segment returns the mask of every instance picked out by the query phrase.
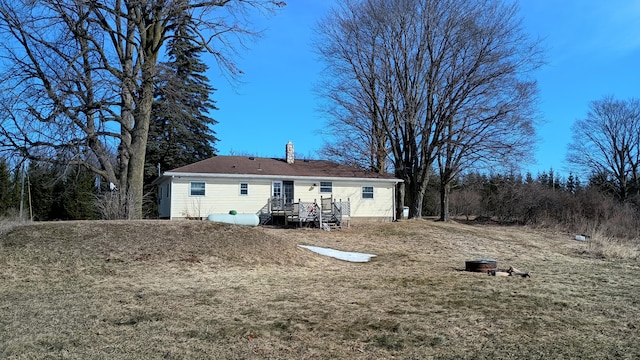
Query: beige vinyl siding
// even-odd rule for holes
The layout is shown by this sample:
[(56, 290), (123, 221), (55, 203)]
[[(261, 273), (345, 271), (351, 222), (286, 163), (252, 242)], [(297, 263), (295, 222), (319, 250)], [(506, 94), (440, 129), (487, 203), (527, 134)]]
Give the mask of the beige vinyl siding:
[[(318, 187), (319, 181), (314, 181), (298, 180), (294, 182), (294, 201), (296, 202), (300, 201), (307, 202), (320, 201), (319, 186)], [(313, 187), (314, 182), (317, 186)]]
[[(394, 212), (394, 203), (395, 183), (386, 182), (332, 181), (332, 194), (320, 193), (320, 181), (296, 181), (294, 184), (294, 195), (296, 203), (299, 199), (306, 202), (320, 201), (321, 197), (324, 198), (331, 197), (336, 201), (350, 201), (351, 211), (351, 217), (372, 218), (384, 218), (389, 220), (393, 220)], [(362, 186), (372, 186), (374, 191), (374, 199), (362, 199)]]
[[(203, 179), (199, 179), (195, 178), (189, 179), (182, 178), (178, 179), (174, 178), (173, 193), (171, 211), (171, 218), (205, 218), (212, 214), (225, 214), (234, 209), (238, 213), (256, 213), (266, 204), (269, 197), (271, 189), (271, 181), (252, 180), (216, 179), (209, 178)], [(203, 181), (206, 183), (205, 188), (205, 196), (190, 196), (190, 183), (194, 181)], [(248, 183), (248, 195), (240, 195), (240, 183)]]
[[(352, 218), (384, 218), (389, 220), (393, 220), (394, 212), (394, 202), (395, 184), (391, 183), (363, 182), (334, 182), (333, 187), (333, 197), (336, 201), (341, 199), (345, 201), (349, 198)], [(362, 199), (362, 186), (368, 186), (373, 187), (374, 195), (374, 199)]]
[[(242, 213), (256, 213), (266, 204), (271, 195), (273, 181), (287, 181), (287, 178), (273, 178), (251, 179), (246, 178), (184, 177), (174, 177), (170, 193), (171, 197), (170, 214), (171, 218), (206, 218), (211, 214), (225, 214), (232, 210)], [(321, 198), (333, 197), (334, 201), (350, 201), (351, 217), (367, 219), (393, 220), (394, 212), (394, 205), (395, 183), (353, 179), (345, 180), (332, 180), (332, 193), (320, 193), (320, 179), (303, 180), (297, 179), (294, 182), (294, 202), (320, 202)], [(190, 182), (205, 182), (205, 196), (190, 196)], [(374, 199), (362, 199), (362, 186), (374, 187)], [(248, 183), (248, 195), (240, 195), (240, 183)], [(160, 209), (168, 211), (167, 207), (161, 200)]]

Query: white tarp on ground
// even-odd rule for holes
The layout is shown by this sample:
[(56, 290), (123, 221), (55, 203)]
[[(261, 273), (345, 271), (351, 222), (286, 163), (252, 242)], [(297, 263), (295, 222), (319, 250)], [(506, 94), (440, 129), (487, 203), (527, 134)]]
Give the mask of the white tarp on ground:
[(319, 254), (350, 262), (368, 262), (371, 258), (377, 256), (373, 254), (370, 254), (351, 252), (340, 251), (335, 249), (304, 245), (298, 245), (299, 247), (310, 250)]

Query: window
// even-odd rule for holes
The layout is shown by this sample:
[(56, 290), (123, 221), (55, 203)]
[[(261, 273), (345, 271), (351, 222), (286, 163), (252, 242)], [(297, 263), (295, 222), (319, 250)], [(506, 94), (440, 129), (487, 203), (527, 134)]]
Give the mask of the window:
[(240, 195), (248, 195), (248, 183), (240, 183)]
[(205, 182), (191, 182), (190, 185), (190, 195), (193, 196), (205, 196)]
[(272, 196), (275, 198), (280, 198), (282, 195), (282, 182), (273, 182), (272, 192)]
[(373, 199), (374, 197), (374, 188), (371, 186), (363, 186), (362, 189), (362, 198), (365, 199)]
[(320, 193), (332, 193), (332, 182), (325, 182), (321, 181), (320, 184)]

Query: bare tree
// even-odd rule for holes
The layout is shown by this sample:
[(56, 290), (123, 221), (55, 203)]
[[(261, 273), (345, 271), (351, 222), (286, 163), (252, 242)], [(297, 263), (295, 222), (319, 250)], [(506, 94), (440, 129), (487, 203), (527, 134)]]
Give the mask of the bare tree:
[(7, 41), (1, 44), (0, 55), (4, 62), (1, 93), (3, 106), (0, 127), (0, 150), (15, 151), (28, 158), (53, 162), (67, 161), (87, 167), (118, 188), (123, 218), (141, 218), (142, 212), (144, 161), (157, 63), (167, 39), (171, 36), (174, 21), (181, 12), (190, 11), (194, 16), (190, 25), (198, 35), (200, 44), (208, 49), (220, 66), (233, 77), (239, 73), (230, 56), (243, 37), (255, 35), (246, 25), (247, 11), (252, 8), (270, 10), (285, 4), (281, 1), (269, 0), (244, 1), (238, 0), (119, 0), (97, 1), (71, 0), (0, 0), (0, 32)]
[[(535, 83), (522, 78), (540, 64), (538, 47), (524, 35), (517, 20), (515, 6), (505, 6), (498, 0), (361, 0), (352, 0), (323, 19), (320, 28), (319, 52), (333, 71), (328, 72), (328, 102), (346, 112), (332, 113), (338, 130), (350, 129), (355, 133), (372, 131), (361, 138), (377, 138), (374, 129), (379, 129), (385, 137), (382, 142), (392, 156), (394, 174), (404, 180), (411, 218), (421, 216), (423, 200), (432, 169), (438, 160), (444, 174), (441, 180), (447, 185), (463, 166), (489, 154), (487, 148), (494, 147), (496, 154), (503, 154), (529, 142), (532, 134), (531, 119), (528, 112), (535, 93)], [(379, 126), (363, 126), (363, 121)], [(357, 117), (342, 116), (346, 114), (361, 114)], [(401, 189), (397, 199), (404, 199)]]
[(386, 172), (388, 165), (387, 159), (390, 152), (386, 135), (382, 124), (387, 121), (391, 115), (388, 100), (384, 93), (384, 86), (380, 74), (382, 65), (378, 53), (382, 48), (379, 39), (381, 28), (374, 23), (369, 22), (357, 12), (359, 6), (356, 2), (346, 1), (341, 8), (332, 9), (329, 16), (318, 23), (317, 32), (321, 35), (316, 44), (318, 53), (326, 62), (325, 76), (319, 87), (319, 94), (328, 100), (321, 110), (329, 116), (330, 120), (324, 132), (331, 140), (325, 143), (322, 151), (324, 155), (346, 164), (378, 172)]
[(451, 50), (451, 59), (458, 73), (449, 75), (450, 112), (441, 121), (445, 122), (442, 133), (442, 143), (438, 151), (438, 165), (440, 173), (440, 221), (448, 220), (448, 199), (451, 183), (459, 173), (472, 167), (490, 166), (495, 170), (496, 166), (509, 170), (530, 159), (535, 138), (534, 122), (535, 118), (536, 83), (529, 79), (530, 74), (542, 64), (542, 57), (536, 42), (529, 39), (523, 32), (517, 17), (516, 5), (504, 6), (497, 2), (480, 2), (464, 10), (458, 17), (466, 25), (463, 30), (468, 41), (456, 43)]
[(585, 118), (577, 120), (573, 126), (573, 136), (568, 153), (568, 161), (591, 174), (613, 179), (614, 192), (619, 200), (624, 201), (631, 196), (640, 194), (640, 100), (636, 99), (622, 100), (617, 100), (610, 96), (591, 102), (589, 110)]

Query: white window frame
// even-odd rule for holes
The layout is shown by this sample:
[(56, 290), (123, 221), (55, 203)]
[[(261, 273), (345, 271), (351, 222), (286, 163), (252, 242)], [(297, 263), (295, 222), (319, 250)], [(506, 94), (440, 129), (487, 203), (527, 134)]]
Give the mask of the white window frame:
[[(320, 181), (319, 184), (319, 192), (322, 193), (332, 193), (332, 182), (326, 181)], [(328, 191), (325, 190), (329, 189), (328, 190)]]
[[(272, 184), (271, 196), (275, 198), (281, 198), (283, 195), (283, 185), (282, 181), (273, 181)], [(278, 188), (278, 194), (274, 193), (276, 192), (276, 188)]]
[[(374, 196), (375, 190), (373, 186), (363, 186), (362, 185), (361, 194), (362, 199), (374, 199)], [(371, 189), (370, 191), (366, 191), (366, 192), (364, 191), (369, 189)], [(369, 193), (371, 195), (369, 196), (368, 196)], [(366, 197), (365, 194), (367, 194), (367, 195)]]
[[(239, 185), (239, 195), (242, 196), (248, 196), (249, 194), (249, 183), (247, 182), (241, 182)], [(244, 190), (247, 193), (243, 193)], [(244, 188), (243, 190), (243, 186), (244, 184)]]
[[(190, 196), (201, 197), (207, 196), (206, 195), (206, 182), (202, 181), (192, 181), (191, 183), (190, 181), (189, 194)], [(203, 184), (202, 190), (202, 194), (197, 193), (195, 194), (194, 195), (194, 190), (201, 190), (198, 188), (199, 189), (194, 189), (194, 184)]]

